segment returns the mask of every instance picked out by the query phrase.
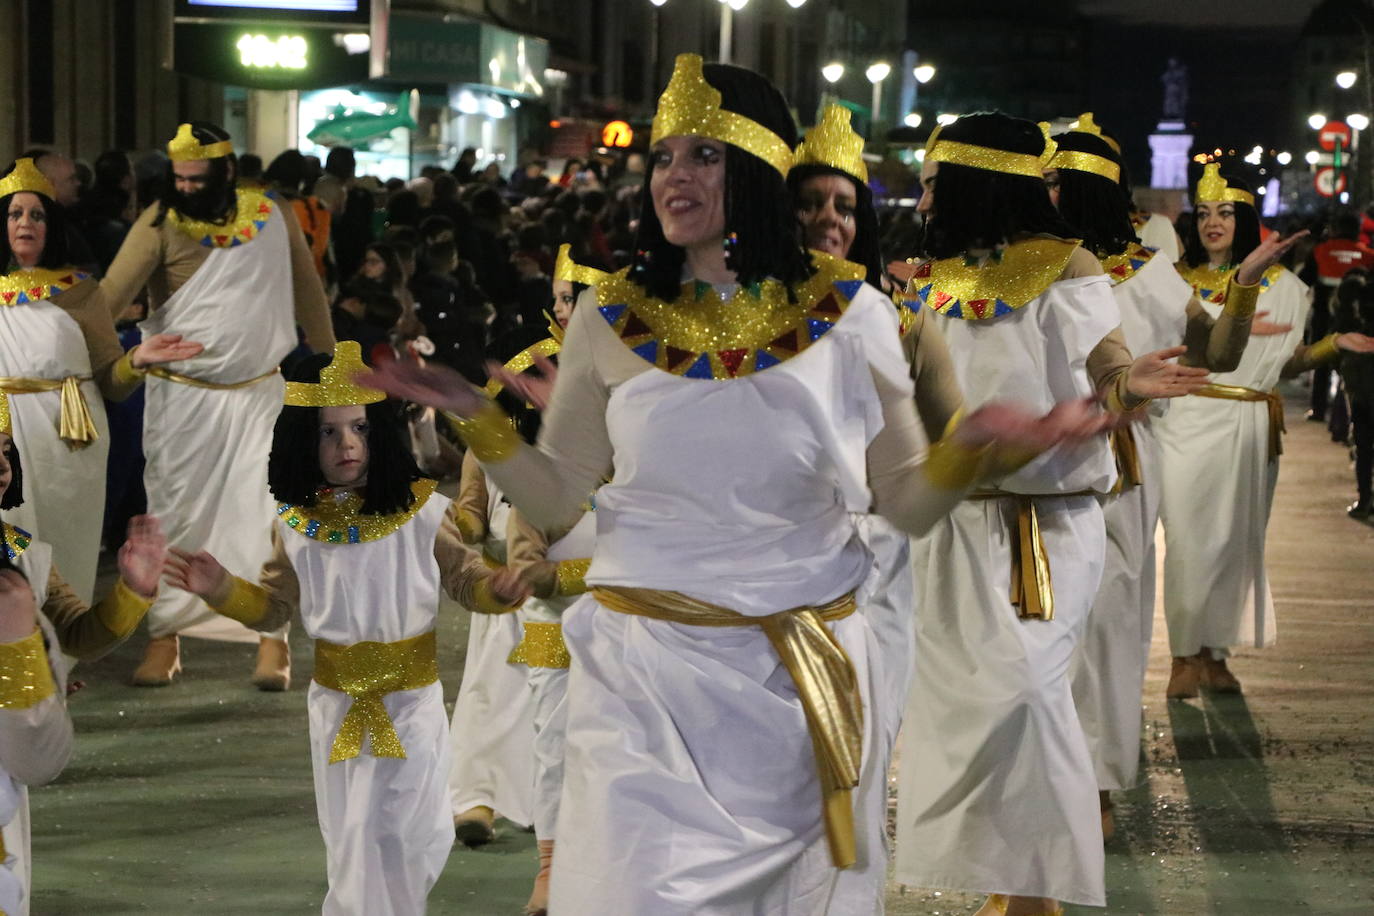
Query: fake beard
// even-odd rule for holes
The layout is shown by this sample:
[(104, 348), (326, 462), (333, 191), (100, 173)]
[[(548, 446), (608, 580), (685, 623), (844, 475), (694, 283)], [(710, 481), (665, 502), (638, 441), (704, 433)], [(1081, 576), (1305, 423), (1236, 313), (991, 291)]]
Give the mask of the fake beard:
[(205, 187), (189, 195), (173, 191), (174, 207), (181, 215), (192, 219), (213, 222), (222, 222), (230, 216), (234, 198), (229, 194), (230, 189), (220, 182), (213, 182)]

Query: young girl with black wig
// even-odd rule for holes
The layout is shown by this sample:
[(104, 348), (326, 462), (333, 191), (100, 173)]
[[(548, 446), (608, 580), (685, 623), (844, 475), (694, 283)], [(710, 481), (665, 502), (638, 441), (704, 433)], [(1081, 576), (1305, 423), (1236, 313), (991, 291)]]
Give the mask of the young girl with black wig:
[(329, 889), (322, 908), (325, 914), (420, 914), (454, 841), (447, 803), (449, 734), (436, 663), (435, 625), (441, 589), (473, 612), (500, 614), (512, 611), (528, 592), (513, 573), (490, 571), (445, 522), (448, 501), (416, 469), (397, 409), (378, 391), (358, 387), (351, 378), (364, 368), (356, 342), (342, 341), (331, 358), (315, 354), (296, 365), (286, 388), (286, 404), (276, 422), (268, 469), (269, 485), (279, 502), (271, 553), (257, 585), (231, 575), (207, 552), (170, 551), (168, 581), (202, 597), (218, 612), (265, 633), (279, 628), (299, 606), (305, 631), (315, 639), (315, 672), (308, 699), (310, 737), (319, 822), (326, 846)]
[[(1173, 664), (1167, 695), (1171, 698), (1196, 697), (1200, 688), (1229, 693), (1241, 691), (1225, 660), (1232, 646), (1266, 647), (1276, 638), (1275, 610), (1265, 572), (1265, 536), (1282, 449), (1283, 401), (1275, 388), (1279, 380), (1337, 360), (1340, 351), (1374, 351), (1374, 340), (1359, 334), (1332, 334), (1309, 346), (1300, 343), (1310, 304), (1309, 290), (1293, 273), (1275, 263), (1259, 278), (1258, 303), (1283, 333), (1251, 340), (1238, 364), (1191, 397), (1178, 402), (1156, 425), (1163, 456), (1161, 518), (1165, 530), (1164, 604)], [(1242, 179), (1208, 163), (1195, 191), (1196, 228), (1185, 240), (1185, 257), (1177, 267), (1212, 316), (1228, 308), (1238, 271), (1243, 271), (1261, 245), (1254, 193)]]
[[(1091, 759), (1072, 701), (1068, 671), (1102, 573), (1106, 538), (1099, 498), (1111, 491), (1118, 475), (1106, 434), (1060, 446), (991, 481), (942, 520), (914, 548), (918, 588), (916, 677), (906, 715), (899, 794), (897, 876), (903, 883), (991, 893), (979, 916), (1060, 913), (1060, 901), (1104, 905), (1103, 853)], [(925, 149), (919, 210), (927, 217), (925, 261), (916, 266), (908, 288), (909, 306), (930, 310), (945, 334), (965, 401), (972, 409), (998, 398), (1015, 398), (1042, 409), (1067, 398), (1097, 397), (1118, 415), (1158, 398), (1182, 395), (1205, 383), (1206, 370), (1172, 363), (1186, 348), (1163, 349), (1134, 359), (1122, 338), (1120, 313), (1097, 258), (1072, 238), (1073, 230), (1052, 205), (1042, 176), (1057, 149), (1044, 127), (999, 113), (976, 113), (935, 131)]]
[[(589, 288), (573, 313), (537, 447), (521, 441), (500, 409), (453, 373), (401, 364), (379, 368), (372, 383), (456, 413), (469, 446), (529, 522), (548, 532), (573, 522), (598, 484), (595, 545), (585, 595), (563, 613), (563, 636), (570, 656), (564, 776), (548, 909), (560, 916), (648, 912), (656, 916), (868, 913), (880, 910), (886, 871), (882, 818), (873, 818), (872, 794), (885, 792), (877, 732), (886, 713), (873, 631), (855, 608), (855, 593), (872, 564), (851, 517), (873, 508), (906, 531), (920, 533), (956, 504), (999, 446), (1043, 447), (1100, 433), (1103, 420), (1081, 400), (1042, 418), (1002, 405), (973, 413), (926, 454), (892, 304), (864, 281), (864, 268), (805, 249), (785, 181), (797, 135), (785, 99), (757, 73), (683, 54), (658, 105), (637, 254), (632, 265)], [(503, 372), (503, 385), (540, 404), (549, 386)]]

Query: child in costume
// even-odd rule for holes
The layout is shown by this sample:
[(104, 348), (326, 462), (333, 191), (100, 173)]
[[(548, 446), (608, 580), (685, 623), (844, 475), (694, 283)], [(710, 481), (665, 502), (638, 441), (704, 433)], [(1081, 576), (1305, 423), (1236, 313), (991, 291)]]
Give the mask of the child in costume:
[(276, 423), (268, 473), (272, 492), (279, 502), (271, 554), (257, 586), (230, 574), (209, 554), (173, 550), (168, 562), (169, 582), (202, 596), (216, 611), (265, 633), (280, 627), (299, 605), (304, 628), (316, 641), (316, 665), (308, 703), (317, 810), (327, 852), (328, 891), (323, 914), (420, 914), (454, 842), (447, 802), (448, 728), (437, 670), (435, 632), (440, 588), (472, 611), (497, 614), (512, 611), (528, 593), (514, 572), (491, 572), (445, 520), (449, 501), (435, 492), (435, 481), (422, 478), (409, 452), (396, 408), (378, 391), (359, 387), (351, 379), (363, 366), (356, 342), (339, 342), (332, 360), (319, 354), (302, 361), (286, 389), (285, 406)]

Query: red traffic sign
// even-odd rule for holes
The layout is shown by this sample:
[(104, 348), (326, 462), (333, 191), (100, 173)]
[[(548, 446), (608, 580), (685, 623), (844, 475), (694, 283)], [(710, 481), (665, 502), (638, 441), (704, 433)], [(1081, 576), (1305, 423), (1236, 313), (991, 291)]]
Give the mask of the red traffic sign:
[(1351, 131), (1349, 126), (1343, 122), (1337, 121), (1328, 121), (1319, 131), (1319, 144), (1323, 150), (1333, 151), (1339, 143), (1342, 149), (1350, 149)]
[(1314, 178), (1314, 185), (1318, 193), (1325, 197), (1333, 197), (1344, 192), (1347, 187), (1347, 178), (1344, 171), (1338, 172), (1333, 167), (1324, 167), (1317, 171)]

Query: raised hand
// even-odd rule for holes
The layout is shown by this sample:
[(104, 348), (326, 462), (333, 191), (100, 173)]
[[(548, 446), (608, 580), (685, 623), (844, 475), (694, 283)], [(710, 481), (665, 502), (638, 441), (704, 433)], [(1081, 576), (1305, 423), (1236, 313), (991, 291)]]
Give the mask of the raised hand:
[(1259, 282), (1266, 270), (1274, 264), (1298, 241), (1310, 234), (1309, 230), (1304, 230), (1282, 239), (1277, 232), (1272, 233), (1255, 248), (1242, 262), (1236, 274), (1236, 281), (1243, 285), (1249, 286)]
[(166, 540), (161, 530), (159, 521), (151, 515), (139, 515), (130, 520), (126, 541), (118, 552), (117, 562), (120, 574), (131, 590), (145, 598), (151, 599), (156, 595), (166, 559)]
[(204, 348), (203, 344), (197, 342), (184, 340), (181, 335), (161, 333), (150, 336), (131, 351), (130, 361), (135, 368), (143, 368), (192, 358), (203, 352)]
[(193, 553), (173, 547), (167, 551), (164, 572), (165, 579), (173, 586), (206, 599), (221, 593), (228, 584), (229, 572), (207, 551)]
[(1292, 324), (1272, 322), (1265, 319), (1269, 311), (1257, 311), (1253, 317), (1250, 328), (1250, 336), (1275, 336), (1285, 334), (1294, 329)]
[(36, 603), (32, 589), (23, 575), (13, 568), (0, 570), (0, 643), (11, 643), (27, 638), (33, 633), (36, 627)]
[(1374, 337), (1354, 332), (1348, 332), (1337, 335), (1335, 343), (1342, 350), (1355, 353), (1374, 353)]
[(1085, 398), (1058, 403), (1047, 415), (1039, 416), (1015, 405), (999, 403), (988, 404), (968, 415), (956, 428), (952, 434), (955, 440), (970, 448), (989, 446), (1009, 451), (1037, 454), (1059, 444), (1084, 441), (1109, 430), (1118, 420), (1102, 409), (1095, 399)]
[(511, 372), (495, 361), (488, 361), (487, 366), (489, 377), (500, 382), (504, 388), (541, 411), (547, 407), (557, 378), (557, 366), (545, 356), (536, 355), (533, 360), (539, 374), (517, 373)]
[(356, 374), (355, 381), (359, 385), (377, 389), (400, 399), (451, 412), (465, 418), (475, 416), (488, 402), (486, 396), (455, 370), (436, 364), (421, 365), (409, 359), (396, 359), (377, 366), (370, 371)]
[(1184, 396), (1205, 386), (1208, 382), (1209, 370), (1203, 367), (1190, 367), (1180, 365), (1173, 360), (1187, 352), (1187, 346), (1179, 346), (1145, 354), (1137, 358), (1130, 366), (1127, 384), (1129, 392), (1139, 398), (1157, 399)]
[(494, 571), (489, 581), (489, 585), (492, 595), (499, 601), (507, 605), (512, 605), (524, 600), (532, 593), (529, 586), (517, 571), (508, 567), (502, 567)]

